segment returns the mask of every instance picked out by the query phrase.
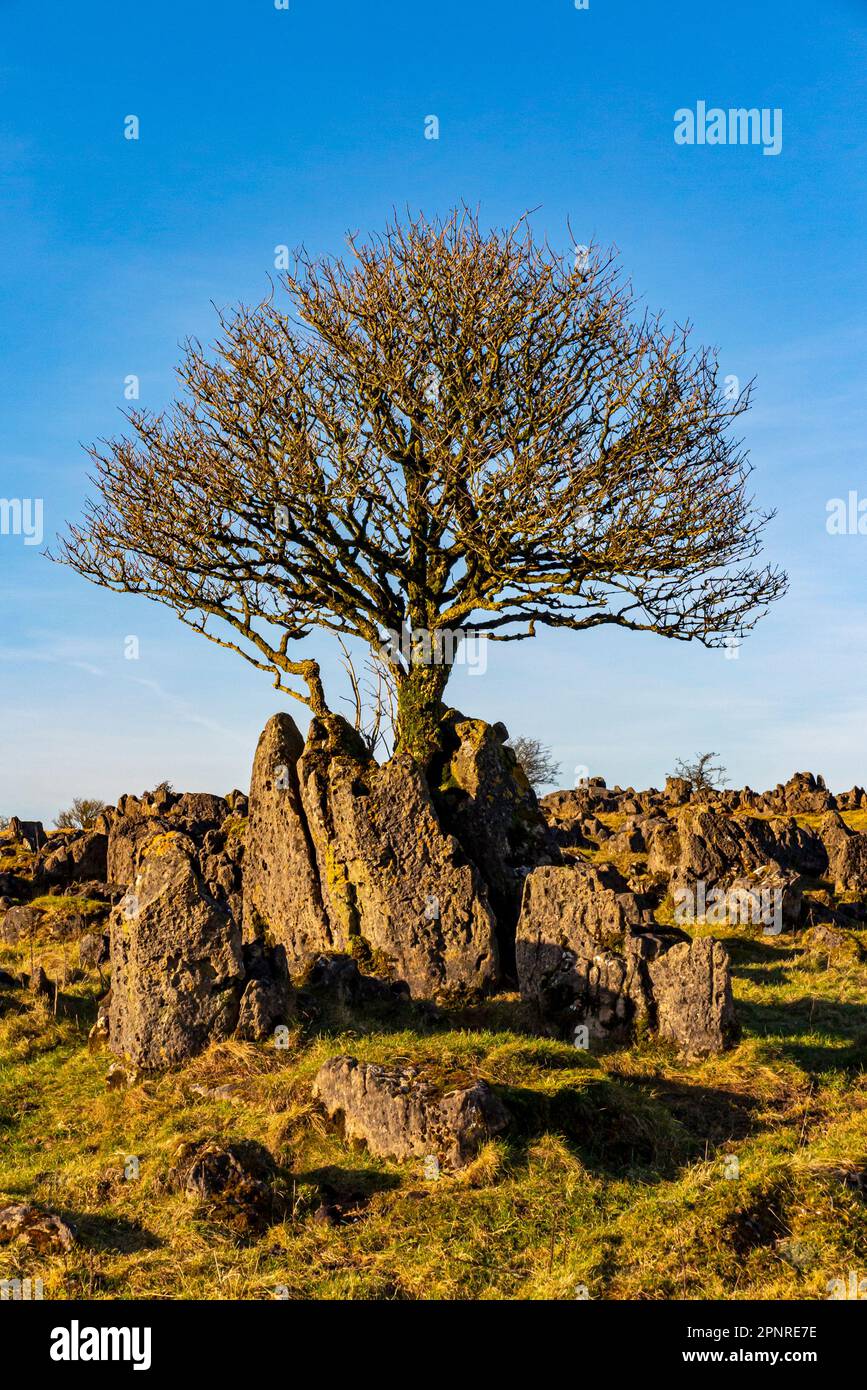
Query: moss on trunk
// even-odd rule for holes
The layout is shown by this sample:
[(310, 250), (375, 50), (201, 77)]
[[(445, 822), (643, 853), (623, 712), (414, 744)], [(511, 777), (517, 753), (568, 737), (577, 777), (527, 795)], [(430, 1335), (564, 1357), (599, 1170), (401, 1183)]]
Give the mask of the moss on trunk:
[(444, 731), (442, 723), (446, 708), (442, 699), (450, 672), (446, 666), (419, 666), (412, 668), (400, 683), (398, 690), (397, 721), (397, 750), (408, 753), (423, 767), (427, 767), (441, 747)]

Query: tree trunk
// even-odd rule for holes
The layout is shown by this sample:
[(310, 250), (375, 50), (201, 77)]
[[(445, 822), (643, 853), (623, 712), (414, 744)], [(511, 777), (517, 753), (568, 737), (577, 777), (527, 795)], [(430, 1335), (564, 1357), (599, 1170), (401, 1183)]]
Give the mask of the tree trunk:
[(397, 694), (397, 749), (408, 753), (422, 766), (426, 767), (439, 748), (441, 733), (441, 721), (446, 707), (441, 699), (450, 675), (450, 667), (444, 665), (414, 666), (399, 682)]

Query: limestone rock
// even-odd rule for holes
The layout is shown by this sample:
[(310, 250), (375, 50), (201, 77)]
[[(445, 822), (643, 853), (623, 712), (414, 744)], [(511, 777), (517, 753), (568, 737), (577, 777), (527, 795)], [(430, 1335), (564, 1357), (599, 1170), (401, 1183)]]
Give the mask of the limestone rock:
[(15, 1240), (22, 1240), (33, 1249), (40, 1253), (69, 1252), (75, 1244), (75, 1234), (73, 1228), (55, 1213), (43, 1211), (27, 1203), (16, 1203), (0, 1209), (0, 1243), (8, 1243)]
[(9, 823), (8, 832), (12, 839), (25, 843), (33, 853), (37, 853), (47, 842), (47, 839), (42, 821), (21, 820), (18, 816), (12, 816)]
[(799, 938), (798, 943), (805, 954), (811, 957), (824, 957), (827, 964), (845, 964), (862, 961), (864, 952), (857, 938), (850, 932), (825, 923), (819, 923), (806, 930)]
[(721, 943), (707, 937), (673, 945), (650, 962), (648, 968), (651, 982), (656, 1024), (659, 1035), (673, 1041), (689, 1056), (720, 1052), (737, 1036), (727, 953)]
[(851, 831), (835, 809), (825, 813), (819, 828), (819, 836), (826, 851), (828, 862), (827, 876), (834, 881), (837, 892), (864, 889), (867, 885), (867, 835)]
[(0, 922), (0, 941), (12, 945), (23, 939), (28, 939), (31, 934), (37, 930), (42, 919), (42, 913), (37, 909), (25, 905), (13, 907), (7, 910)]
[(453, 1167), (460, 1167), (471, 1159), (486, 1140), (505, 1131), (510, 1121), (508, 1111), (483, 1080), (445, 1094), (424, 1079), (422, 1069), (410, 1067), (391, 1068), (363, 1062), (346, 1055), (330, 1059), (317, 1073), (313, 1090), (331, 1117), (341, 1116), (346, 1139), (364, 1141), (374, 1155), (401, 1161), (414, 1157), (434, 1156)]
[(324, 948), (355, 955), (373, 965), (377, 973), (405, 981), (416, 999), (478, 991), (496, 979), (498, 962), (494, 919), (479, 872), (466, 858), (455, 838), (442, 830), (424, 774), (408, 756), (398, 754), (381, 767), (363, 753), (345, 721), (333, 716), (313, 721), (298, 769), (301, 797), (319, 869), (331, 940)]
[(170, 1185), (182, 1191), (188, 1199), (205, 1203), (239, 1232), (257, 1232), (283, 1217), (286, 1204), (278, 1182), (277, 1167), (271, 1154), (264, 1146), (254, 1140), (239, 1140), (227, 1144), (214, 1140), (181, 1144), (169, 1177)]
[(244, 863), (244, 895), (243, 916), (245, 940), (267, 932), (274, 941), (284, 946), (290, 971), (295, 972), (317, 953), (338, 948), (329, 918), (325, 910), (313, 846), (300, 793), (297, 764), (305, 745), (291, 716), (281, 712), (270, 719), (259, 740), (255, 756), (250, 789)]
[(762, 832), (747, 820), (738, 820), (719, 812), (690, 806), (682, 810), (677, 817), (678, 858), (672, 869), (672, 883), (689, 887), (701, 881), (708, 889), (733, 877), (760, 867), (769, 861), (767, 843), (762, 837)]
[(811, 772), (796, 772), (782, 788), (782, 795), (785, 806), (788, 811), (804, 814), (823, 812), (836, 806), (834, 798), (828, 791), (822, 776), (815, 777)]
[(112, 990), (110, 1012), (111, 1049), (145, 1071), (184, 1060), (214, 1041), (231, 1036), (237, 1023), (243, 971), (240, 930), (228, 913), (206, 892), (196, 865), (195, 847), (188, 838), (176, 832), (153, 838), (142, 852), (133, 889), (114, 910), (111, 923)]
[(105, 880), (107, 876), (107, 859), (108, 837), (103, 833), (94, 830), (82, 832), (74, 837), (64, 839), (56, 848), (52, 848), (53, 840), (49, 840), (40, 855), (36, 870), (36, 877), (43, 884), (68, 884), (88, 879)]
[(169, 817), (188, 833), (196, 837), (202, 835), (209, 829), (219, 827), (229, 814), (229, 803), (222, 797), (206, 793), (184, 793), (172, 806), (168, 813)]
[(512, 931), (517, 920), (524, 872), (540, 863), (560, 859), (534, 791), (511, 748), (503, 740), (501, 733), (481, 719), (468, 719), (453, 709), (444, 718), (446, 749), (442, 759), (434, 766), (434, 800), (442, 823), (451, 831), (482, 875), (499, 919), (509, 918)]
[(356, 959), (347, 955), (321, 955), (313, 961), (304, 979), (305, 993), (320, 997), (326, 997), (336, 1004), (351, 1008), (359, 1005), (374, 1004), (393, 1006), (406, 1001), (410, 992), (404, 982), (389, 982), (360, 972)]
[(109, 835), (107, 857), (107, 876), (110, 883), (128, 887), (133, 883), (137, 872), (140, 855), (151, 840), (170, 831), (172, 827), (168, 820), (157, 816), (134, 815), (119, 815), (113, 821)]
[(727, 956), (720, 944), (709, 939), (693, 942), (679, 929), (659, 927), (647, 921), (636, 895), (618, 891), (618, 876), (611, 870), (582, 863), (566, 867), (539, 867), (527, 877), (518, 928), (517, 962), (521, 996), (536, 1003), (543, 1017), (569, 1033), (578, 1024), (586, 1025), (590, 1037), (624, 1041), (642, 1027), (655, 1028), (688, 1051), (720, 1050), (732, 1037), (733, 1015)]
[(766, 934), (774, 934), (783, 929), (793, 929), (799, 925), (803, 911), (803, 895), (801, 878), (798, 874), (775, 865), (766, 865), (734, 880), (726, 889), (727, 920), (730, 925), (745, 923), (762, 927)]
[(109, 934), (86, 933), (80, 937), (78, 944), (79, 964), (86, 969), (96, 969), (100, 965), (110, 960), (110, 938)]
[(684, 805), (691, 799), (692, 785), (689, 779), (676, 776), (667, 776), (663, 794), (666, 801), (672, 805)]
[(236, 1036), (246, 1041), (263, 1041), (269, 1039), (278, 1025), (288, 1023), (294, 1012), (294, 1005), (284, 947), (269, 948), (261, 939), (244, 945), (243, 953), (245, 980), (241, 1001)]
[(566, 1026), (586, 1022), (592, 1037), (625, 1037), (633, 1026), (648, 1015), (648, 1002), (641, 969), (642, 947), (635, 938), (641, 923), (641, 911), (635, 895), (618, 890), (619, 876), (611, 870), (582, 863), (564, 867), (539, 867), (526, 878), (515, 949), (520, 991), (524, 998), (535, 1001), (543, 1014)]

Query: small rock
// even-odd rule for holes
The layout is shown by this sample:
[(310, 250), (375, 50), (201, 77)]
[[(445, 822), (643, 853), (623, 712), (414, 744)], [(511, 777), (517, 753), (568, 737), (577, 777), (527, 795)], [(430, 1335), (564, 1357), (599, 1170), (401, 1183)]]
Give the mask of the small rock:
[(118, 1063), (112, 1063), (109, 1067), (106, 1077), (106, 1084), (109, 1089), (114, 1090), (121, 1090), (133, 1084), (134, 1074), (124, 1066)]
[(373, 1155), (401, 1160), (434, 1154), (453, 1167), (465, 1165), (485, 1141), (507, 1129), (510, 1117), (506, 1108), (483, 1080), (445, 1094), (427, 1082), (417, 1068), (390, 1068), (360, 1061), (347, 1055), (332, 1058), (321, 1067), (314, 1081), (314, 1092), (331, 1118), (341, 1115), (346, 1139), (364, 1141)]
[(108, 962), (110, 958), (110, 937), (108, 933), (104, 934), (88, 933), (79, 938), (79, 964), (86, 969), (96, 969), (100, 965)]
[(273, 1157), (265, 1147), (255, 1141), (245, 1140), (225, 1144), (207, 1140), (181, 1145), (170, 1178), (170, 1184), (183, 1192), (190, 1199), (204, 1202), (213, 1207), (238, 1230), (260, 1230), (280, 1219), (285, 1212), (285, 1201), (276, 1184), (277, 1168)]
[(41, 965), (37, 965), (29, 979), (28, 987), (31, 992), (41, 996), (53, 998), (55, 993), (55, 986), (49, 978)]
[(75, 1243), (74, 1230), (55, 1213), (43, 1211), (25, 1202), (8, 1206), (0, 1210), (0, 1243), (6, 1243), (21, 1238), (32, 1248), (41, 1253), (50, 1253), (58, 1251), (69, 1251)]

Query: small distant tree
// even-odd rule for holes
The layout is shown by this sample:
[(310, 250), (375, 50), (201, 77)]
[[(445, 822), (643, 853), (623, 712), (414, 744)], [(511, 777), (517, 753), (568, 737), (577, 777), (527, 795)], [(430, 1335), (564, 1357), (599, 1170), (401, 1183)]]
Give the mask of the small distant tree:
[(142, 800), (152, 800), (158, 798), (163, 798), (174, 794), (174, 788), (172, 783), (168, 780), (164, 779), (157, 784), (151, 791), (146, 790), (142, 794)]
[(0, 830), (4, 830), (8, 828), (10, 824), (10, 818), (4, 815), (0, 815)]
[(520, 765), (532, 786), (537, 789), (543, 785), (555, 782), (560, 772), (560, 764), (554, 761), (550, 748), (537, 739), (520, 736), (509, 740), (509, 745), (514, 752)]
[(60, 829), (88, 829), (92, 827), (99, 815), (105, 808), (106, 803), (101, 799), (76, 797), (69, 808), (60, 811), (55, 821), (55, 826)]
[(389, 663), (383, 657), (373, 654), (365, 661), (364, 672), (360, 674), (350, 651), (342, 639), (338, 638), (342, 654), (342, 664), (349, 678), (351, 697), (344, 697), (344, 702), (351, 706), (353, 717), (353, 724), (371, 755), (375, 758), (381, 751), (386, 758), (393, 751), (397, 718), (397, 694)]
[(408, 657), (392, 657), (398, 746), (425, 764), (442, 743), (445, 690), (463, 637), (478, 634), (493, 642), (530, 640), (544, 627), (588, 631), (604, 624), (717, 647), (748, 631), (786, 587), (785, 575), (756, 561), (768, 517), (752, 505), (747, 457), (730, 428), (749, 404), (749, 387), (734, 400), (723, 390), (714, 353), (691, 346), (688, 331), (642, 312), (611, 256), (593, 249), (579, 259), (534, 238), (525, 217), (506, 231), (487, 231), (466, 207), (442, 221), (409, 216), (366, 242), (351, 237), (347, 259), (311, 260), (304, 252), (282, 279), (287, 297), (221, 314), (219, 339), (210, 350), (190, 340), (179, 369), (182, 394), (164, 413), (129, 412), (129, 434), (92, 447), (96, 495), (62, 541), (58, 557), (98, 585), (163, 603), (196, 632), (237, 653), (320, 716), (328, 711), (318, 663), (302, 648), (314, 628), (367, 643), (376, 654), (404, 630), (422, 639)]
[(725, 767), (721, 764), (712, 762), (719, 755), (713, 751), (696, 755), (691, 763), (678, 758), (674, 775), (689, 782), (692, 794), (700, 794), (718, 790), (725, 786), (728, 780)]

